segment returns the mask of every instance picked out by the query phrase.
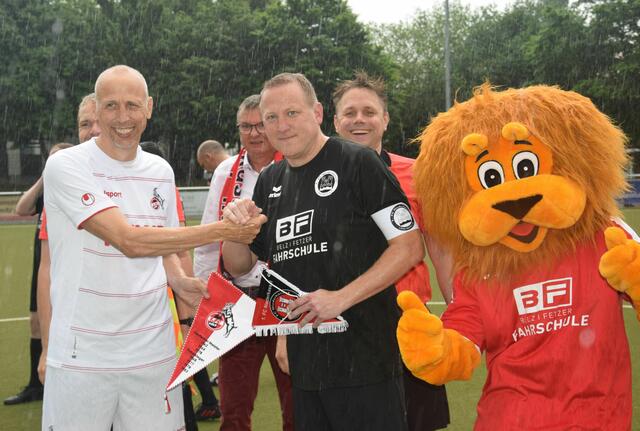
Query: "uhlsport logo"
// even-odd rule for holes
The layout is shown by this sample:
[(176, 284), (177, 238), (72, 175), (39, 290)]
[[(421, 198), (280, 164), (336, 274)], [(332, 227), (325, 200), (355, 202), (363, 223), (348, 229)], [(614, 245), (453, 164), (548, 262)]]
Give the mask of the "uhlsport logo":
[(277, 220), (276, 229), (276, 242), (279, 243), (293, 239), (309, 235), (312, 233), (312, 225), (314, 209), (306, 211), (294, 215), (283, 218)]
[(315, 183), (315, 193), (321, 197), (325, 197), (330, 195), (337, 189), (338, 185), (338, 177), (337, 173), (331, 170), (328, 170), (323, 172), (316, 178)]
[(93, 194), (89, 193), (84, 193), (81, 197), (82, 204), (86, 206), (90, 206), (94, 204), (95, 202), (95, 198)]
[(232, 311), (233, 303), (227, 303), (222, 310), (213, 312), (207, 315), (206, 319), (206, 323), (209, 328), (214, 332), (220, 330), (225, 329), (225, 337), (227, 337), (234, 328), (236, 328)]
[(407, 231), (413, 228), (415, 223), (409, 208), (403, 203), (398, 203), (390, 212), (390, 220), (392, 224), (395, 228), (403, 231)]
[(517, 288), (513, 290), (515, 300), (519, 315), (523, 315), (533, 313), (544, 310), (548, 310), (572, 305), (572, 277), (546, 281)]
[(151, 207), (155, 210), (157, 210), (161, 208), (164, 209), (164, 205), (165, 199), (159, 194), (158, 189), (157, 187), (153, 189), (153, 196), (151, 199), (150, 203)]

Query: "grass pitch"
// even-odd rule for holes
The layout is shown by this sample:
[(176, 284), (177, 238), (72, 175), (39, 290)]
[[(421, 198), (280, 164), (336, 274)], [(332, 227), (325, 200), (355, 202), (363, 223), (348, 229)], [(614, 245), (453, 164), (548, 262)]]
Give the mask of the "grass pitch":
[[(0, 400), (16, 393), (27, 383), (29, 367), (29, 332), (28, 311), (34, 225), (0, 225), (0, 341)], [(476, 406), (487, 374), (483, 362), (469, 382), (453, 382), (447, 385), (452, 422), (448, 430), (471, 430), (476, 416)], [(281, 429), (279, 405), (275, 384), (268, 361), (264, 361), (261, 373), (260, 387), (253, 415), (253, 429), (259, 431), (273, 431)], [(41, 401), (15, 406), (0, 405), (0, 431), (28, 431), (40, 429)], [(631, 352), (634, 388), (633, 393), (634, 404), (632, 429), (640, 430), (640, 338), (640, 326), (632, 309), (624, 308), (624, 314)], [(640, 233), (640, 209), (625, 209), (624, 213), (626, 221)], [(434, 289), (434, 303), (430, 307), (434, 313), (441, 313), (444, 309), (438, 289)], [(199, 424), (199, 430), (204, 431), (219, 430), (219, 421)], [(209, 372), (215, 371), (217, 364), (213, 363)], [(196, 395), (194, 405), (201, 402)]]

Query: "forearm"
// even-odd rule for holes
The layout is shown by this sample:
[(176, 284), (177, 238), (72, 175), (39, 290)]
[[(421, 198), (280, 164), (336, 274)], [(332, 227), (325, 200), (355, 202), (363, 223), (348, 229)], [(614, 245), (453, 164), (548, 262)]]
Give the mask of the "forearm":
[(222, 251), (225, 270), (229, 272), (234, 277), (238, 277), (247, 273), (252, 269), (256, 262), (257, 258), (250, 249), (248, 245), (228, 241), (223, 243)]
[(418, 230), (416, 230), (390, 241), (387, 248), (371, 268), (340, 290), (341, 309), (345, 310), (359, 303), (383, 290), (395, 282), (403, 275), (424, 258), (424, 247)]
[(452, 298), (453, 260), (451, 254), (443, 249), (435, 240), (426, 233), (424, 233), (424, 237), (430, 259), (434, 267), (439, 288), (446, 303), (449, 304)]
[(51, 309), (50, 292), (50, 259), (48, 241), (43, 240), (41, 246), (41, 259), (38, 271), (37, 292), (37, 300), (38, 318), (40, 326), (42, 345), (45, 352), (48, 347), (49, 331), (52, 313)]
[(43, 193), (43, 181), (41, 176), (33, 186), (23, 193), (18, 201), (16, 205), (15, 212), (17, 215), (24, 216), (28, 216), (36, 214), (36, 203), (38, 199)]
[(167, 277), (167, 281), (170, 286), (174, 286), (179, 283), (177, 279), (187, 276), (181, 264), (181, 260), (179, 259), (178, 255), (174, 254), (170, 254), (163, 257), (163, 264)]
[(229, 239), (250, 242), (258, 231), (258, 227), (264, 217), (246, 225), (236, 225), (223, 221), (211, 224), (180, 228), (136, 227), (130, 226), (118, 208), (110, 208), (95, 215), (84, 222), (82, 227), (94, 235), (106, 241), (115, 247), (128, 257), (162, 256), (191, 249), (195, 247), (210, 243)]
[(188, 250), (187, 250), (176, 253), (180, 261), (180, 265), (185, 274), (186, 275), (191, 277), (194, 276), (193, 266), (190, 253)]

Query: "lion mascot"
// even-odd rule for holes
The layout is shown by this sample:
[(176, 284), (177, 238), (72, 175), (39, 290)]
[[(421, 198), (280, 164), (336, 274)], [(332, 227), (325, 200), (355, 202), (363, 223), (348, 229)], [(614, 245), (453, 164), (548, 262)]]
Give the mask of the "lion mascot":
[(630, 430), (632, 409), (630, 353), (623, 320), (622, 302), (629, 301), (640, 311), (640, 246), (637, 235), (619, 218), (616, 200), (625, 189), (626, 137), (588, 98), (555, 87), (541, 86), (497, 91), (487, 83), (475, 90), (472, 98), (433, 119), (421, 136), (421, 150), (415, 166), (416, 191), (422, 203), (426, 230), (452, 254), (454, 264), (453, 299), (441, 319), (431, 314), (414, 294), (404, 291), (397, 299), (403, 313), (396, 333), (404, 362), (414, 375), (433, 384), (469, 379), (485, 351), (488, 375), (477, 409), (476, 430)]

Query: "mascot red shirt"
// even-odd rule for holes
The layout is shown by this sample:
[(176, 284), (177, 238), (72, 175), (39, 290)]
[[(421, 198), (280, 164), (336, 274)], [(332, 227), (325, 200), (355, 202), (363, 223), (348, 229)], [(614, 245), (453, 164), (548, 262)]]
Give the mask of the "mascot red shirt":
[(560, 430), (574, 429), (629, 430), (631, 426), (631, 372), (629, 351), (622, 315), (622, 302), (627, 299), (640, 308), (640, 246), (634, 233), (617, 217), (616, 199), (624, 189), (625, 137), (587, 98), (552, 87), (540, 86), (496, 92), (485, 84), (467, 101), (436, 117), (423, 133), (421, 151), (416, 164), (416, 189), (422, 205), (426, 229), (453, 253), (456, 269), (453, 301), (440, 319), (430, 314), (412, 293), (402, 293), (397, 300), (404, 311), (398, 326), (398, 340), (405, 364), (417, 377), (436, 384), (470, 377), (484, 351), (489, 374), (478, 406), (477, 430)]

